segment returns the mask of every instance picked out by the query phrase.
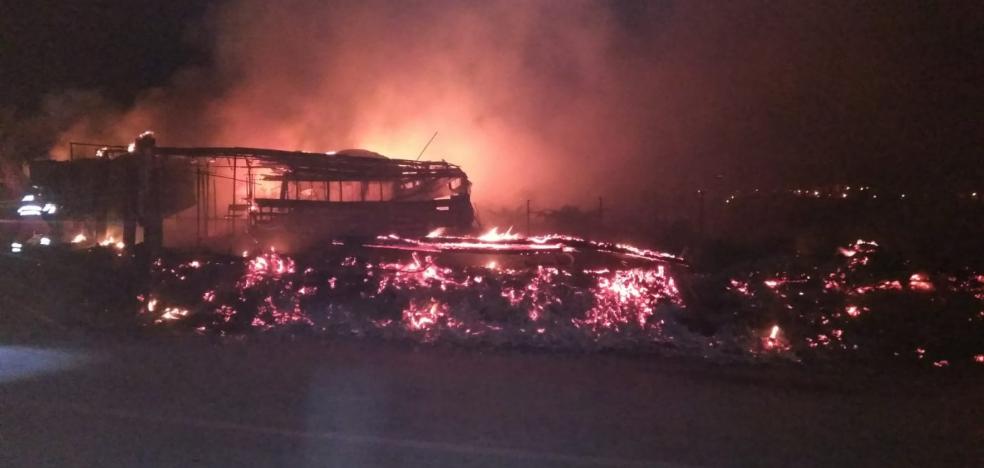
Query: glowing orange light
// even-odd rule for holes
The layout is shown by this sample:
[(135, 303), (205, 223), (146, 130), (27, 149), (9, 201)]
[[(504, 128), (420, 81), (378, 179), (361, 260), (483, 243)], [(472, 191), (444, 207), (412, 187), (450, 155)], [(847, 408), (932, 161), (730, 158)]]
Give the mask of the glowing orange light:
[(486, 242), (495, 242), (513, 240), (517, 240), (522, 237), (518, 234), (511, 233), (511, 227), (504, 232), (500, 233), (497, 227), (492, 227), (489, 231), (478, 237), (478, 240)]
[(190, 312), (186, 309), (179, 308), (173, 307), (168, 307), (157, 321), (155, 321), (159, 323), (163, 321), (174, 321), (186, 316)]
[(912, 290), (920, 292), (931, 292), (935, 290), (935, 286), (933, 284), (929, 279), (928, 276), (922, 273), (915, 273), (910, 276), (909, 285)]

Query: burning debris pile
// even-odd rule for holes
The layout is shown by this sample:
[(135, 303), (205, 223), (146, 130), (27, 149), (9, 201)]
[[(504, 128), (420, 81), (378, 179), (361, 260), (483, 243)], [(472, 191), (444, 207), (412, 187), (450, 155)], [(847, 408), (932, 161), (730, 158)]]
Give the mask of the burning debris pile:
[(955, 363), (984, 363), (980, 338), (984, 333), (984, 274), (967, 270), (955, 272), (938, 272), (914, 271), (910, 263), (885, 251), (874, 241), (858, 240), (853, 244), (840, 248), (835, 257), (821, 262), (803, 258), (788, 259), (734, 273), (727, 277), (726, 292), (717, 306), (731, 326), (736, 325), (751, 337), (749, 347), (758, 352), (786, 353), (810, 359), (837, 358), (891, 359), (914, 360), (942, 367)]
[[(667, 259), (673, 257), (649, 251), (570, 238), (550, 237), (523, 239), (509, 233), (491, 232), (483, 237), (445, 237), (432, 233), (431, 237), (415, 239), (386, 236), (354, 250), (340, 245), (303, 261), (270, 251), (253, 254), (244, 251), (243, 258), (156, 265), (154, 288), (145, 298), (143, 312), (151, 324), (179, 323), (202, 332), (231, 333), (240, 331), (281, 329), (336, 334), (432, 341), (476, 342), (566, 348), (634, 348), (665, 345), (693, 338), (682, 335), (672, 318), (684, 305)], [(583, 266), (569, 258), (535, 257), (545, 252), (570, 255), (586, 247), (625, 259), (608, 262), (619, 267)], [(452, 257), (463, 252), (469, 255), (494, 255), (495, 260)], [(512, 265), (518, 257), (524, 264)], [(699, 346), (695, 341), (684, 346)]]
[[(653, 251), (562, 236), (527, 238), (494, 230), (480, 237), (444, 236), (440, 231), (423, 238), (384, 236), (358, 247), (337, 243), (319, 254), (293, 258), (271, 250), (233, 258), (156, 263), (152, 290), (142, 298), (144, 323), (218, 334), (265, 331), (374, 337), (431, 342), (452, 342), (571, 349), (669, 350), (705, 356), (778, 357), (796, 359), (852, 358), (901, 358), (943, 367), (953, 362), (970, 363), (984, 361), (978, 340), (984, 327), (984, 274), (942, 275), (903, 271), (905, 265), (883, 254), (875, 242), (857, 241), (826, 262), (793, 261), (721, 275), (689, 274), (681, 259)], [(607, 255), (603, 262), (591, 255)]]

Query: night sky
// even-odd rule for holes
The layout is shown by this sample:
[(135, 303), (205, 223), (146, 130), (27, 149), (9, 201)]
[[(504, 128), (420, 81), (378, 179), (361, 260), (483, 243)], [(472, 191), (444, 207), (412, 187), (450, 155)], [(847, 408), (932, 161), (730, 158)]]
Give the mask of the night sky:
[[(905, 186), (980, 183), (984, 175), (980, 162), (984, 145), (984, 2), (645, 2), (594, 3), (573, 19), (556, 19), (582, 27), (595, 19), (606, 28), (601, 56), (608, 62), (587, 63), (586, 67), (617, 65), (616, 82), (609, 76), (598, 79), (616, 92), (602, 94), (584, 108), (601, 108), (596, 121), (604, 122), (607, 114), (617, 114), (632, 143), (617, 150), (640, 155), (613, 162), (612, 170), (624, 174), (647, 173), (646, 183), (669, 177), (690, 182), (721, 176), (737, 185), (745, 183), (782, 185), (860, 181)], [(255, 70), (271, 65), (238, 50), (259, 34), (264, 56), (276, 56), (282, 35), (286, 55), (299, 40), (289, 20), (262, 24), (264, 11), (251, 2), (137, 1), (115, 2), (2, 1), (0, 23), (0, 106), (30, 117), (46, 96), (72, 90), (93, 90), (122, 109), (132, 105), (149, 88), (179, 89), (173, 77), (185, 69), (204, 70), (206, 84), (240, 107), (249, 102), (243, 89), (258, 90)], [(553, 81), (562, 90), (577, 79), (568, 62), (551, 63), (552, 51), (564, 49), (565, 36), (532, 29), (536, 44), (553, 43), (554, 50), (524, 46), (516, 52), (526, 54), (535, 86), (517, 77), (517, 93), (530, 88), (540, 97)], [(386, 2), (386, 17), (411, 23), (410, 33), (447, 29), (460, 18), (481, 22), (487, 10), (476, 2), (444, 2), (460, 16), (442, 16), (434, 2)], [(353, 24), (356, 13), (309, 2), (287, 2), (275, 16), (308, 16), (313, 7)], [(591, 121), (551, 124), (536, 152), (592, 126)], [(279, 83), (297, 77), (296, 86), (276, 88), (282, 93), (304, 93), (311, 82), (329, 74), (318, 69), (300, 68), (277, 78)], [(307, 132), (290, 140), (273, 140), (268, 146), (325, 145)], [(389, 34), (383, 21), (361, 29), (371, 41)], [(400, 34), (378, 41), (364, 47), (399, 47)], [(199, 92), (171, 92), (171, 102), (187, 102)], [(427, 56), (442, 55), (442, 48), (429, 44), (415, 50)], [(548, 32), (554, 27), (550, 15), (531, 16)], [(592, 138), (615, 142), (620, 133), (607, 129)], [(308, 113), (279, 103), (273, 111), (292, 115)], [(508, 100), (503, 113), (522, 114)], [(213, 115), (200, 126), (222, 126)], [(430, 130), (414, 129), (425, 141)], [(473, 4), (478, 21), (467, 14)], [(312, 38), (312, 50), (324, 38)]]
[(82, 2), (47, 0), (25, 2), (3, 0), (0, 18), (0, 83), (0, 99), (5, 106), (13, 106), (23, 111), (30, 111), (46, 93), (69, 89), (96, 89), (121, 102), (131, 100), (141, 89), (165, 83), (169, 76), (181, 67), (209, 60), (206, 48), (195, 34), (201, 34), (207, 2), (185, 1), (90, 1)]

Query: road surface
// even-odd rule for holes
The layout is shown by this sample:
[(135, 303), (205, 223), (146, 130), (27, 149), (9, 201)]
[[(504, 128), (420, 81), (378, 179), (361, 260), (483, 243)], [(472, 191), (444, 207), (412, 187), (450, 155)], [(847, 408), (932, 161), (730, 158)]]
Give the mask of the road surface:
[(979, 372), (894, 370), (877, 374), (707, 363), (665, 358), (419, 347), (397, 343), (284, 341), (214, 343), (201, 339), (158, 339), (107, 343), (102, 340), (75, 341), (70, 344), (0, 344), (0, 467), (66, 466), (239, 467), (367, 466), (504, 467), (629, 466), (684, 467), (739, 466), (984, 466), (984, 394)]

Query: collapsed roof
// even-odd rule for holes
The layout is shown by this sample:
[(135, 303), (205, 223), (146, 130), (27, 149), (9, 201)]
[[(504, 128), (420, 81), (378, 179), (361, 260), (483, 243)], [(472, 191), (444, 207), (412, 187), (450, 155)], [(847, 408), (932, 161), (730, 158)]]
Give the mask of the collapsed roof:
[[(155, 154), (165, 156), (179, 156), (197, 158), (245, 158), (257, 168), (266, 168), (281, 173), (289, 172), (291, 180), (346, 181), (373, 180), (399, 180), (429, 178), (461, 178), (467, 180), (467, 175), (456, 165), (442, 161), (420, 161), (388, 158), (373, 152), (364, 150), (346, 150), (338, 152), (319, 153), (240, 147), (156, 147)], [(268, 180), (278, 180), (275, 176)]]

